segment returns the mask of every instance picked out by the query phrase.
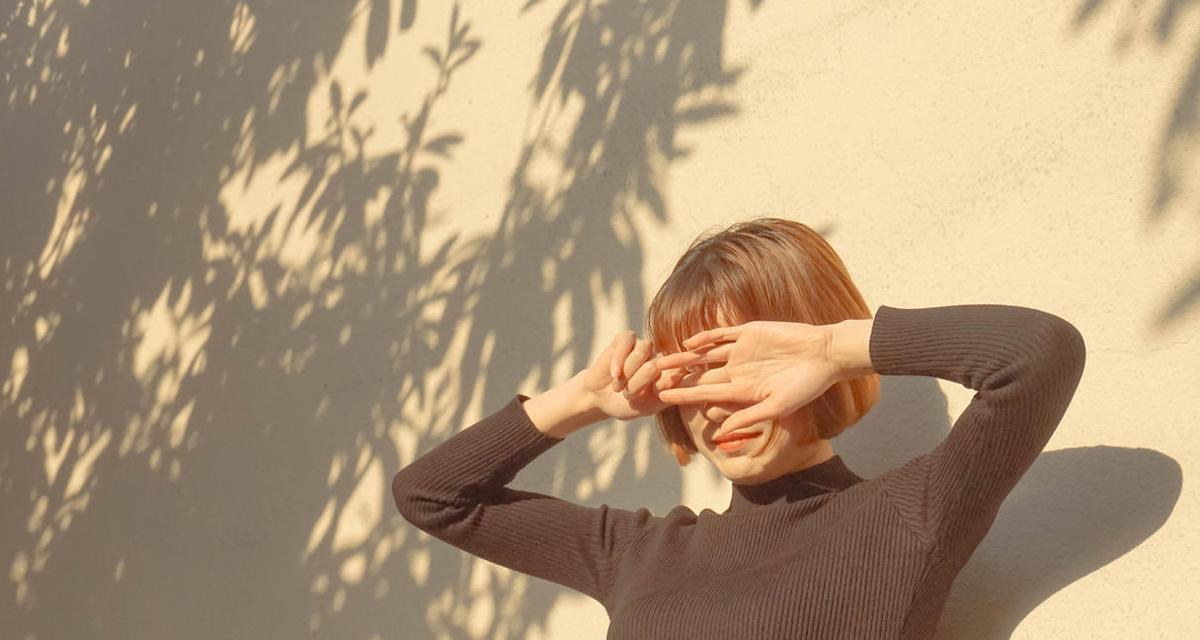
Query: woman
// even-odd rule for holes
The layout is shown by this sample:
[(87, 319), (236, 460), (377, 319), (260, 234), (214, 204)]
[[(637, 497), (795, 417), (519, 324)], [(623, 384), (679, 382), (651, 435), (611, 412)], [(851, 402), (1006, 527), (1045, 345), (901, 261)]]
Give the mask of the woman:
[[(610, 616), (609, 638), (792, 638), (930, 638), (953, 580), (988, 530), (1002, 502), (1057, 428), (1083, 372), (1086, 345), (1074, 326), (1053, 314), (1017, 306), (978, 304), (906, 309), (881, 305), (872, 317), (838, 256), (822, 238), (802, 223), (762, 217), (693, 241), (650, 305), (646, 324), (652, 337), (640, 341), (630, 330), (617, 335), (591, 366), (564, 383), (534, 397), (519, 394), (493, 414), (459, 432), (400, 471), (392, 482), (396, 505), (410, 523), (449, 544), (506, 567), (570, 587), (600, 601)], [(575, 431), (610, 418), (629, 420), (652, 414), (680, 465), (698, 452), (732, 482), (731, 504), (721, 513), (678, 506), (663, 516), (606, 506), (589, 508), (546, 495), (506, 488), (521, 468)], [(932, 376), (962, 384), (978, 392), (937, 447), (874, 479), (859, 478), (832, 450), (830, 440), (862, 417), (876, 404), (879, 374)]]

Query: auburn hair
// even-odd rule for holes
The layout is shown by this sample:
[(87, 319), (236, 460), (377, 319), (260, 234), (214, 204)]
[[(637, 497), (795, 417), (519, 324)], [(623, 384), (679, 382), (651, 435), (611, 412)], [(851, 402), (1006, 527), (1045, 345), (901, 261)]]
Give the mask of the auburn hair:
[[(800, 222), (772, 217), (761, 217), (703, 233), (689, 244), (647, 309), (646, 331), (656, 353), (681, 352), (683, 340), (701, 331), (718, 327), (718, 312), (733, 326), (756, 320), (800, 322), (817, 325), (832, 324), (847, 319), (865, 319), (873, 317), (838, 255), (820, 235)], [(832, 438), (860, 420), (879, 400), (879, 374), (872, 374), (836, 382), (820, 396), (799, 410), (810, 427), (801, 444)], [(698, 450), (675, 405), (654, 414), (661, 436), (681, 467), (687, 465)], [(775, 419), (765, 448), (774, 443), (780, 430)]]

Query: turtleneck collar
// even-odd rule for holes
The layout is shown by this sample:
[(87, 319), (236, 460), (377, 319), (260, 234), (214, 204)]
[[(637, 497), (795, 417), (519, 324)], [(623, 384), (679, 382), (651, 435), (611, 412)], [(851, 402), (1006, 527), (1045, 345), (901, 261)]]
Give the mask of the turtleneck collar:
[(836, 455), (821, 463), (780, 476), (762, 483), (752, 484), (733, 483), (732, 495), (729, 506), (724, 513), (743, 513), (766, 507), (788, 503), (829, 492), (844, 489), (864, 480), (846, 467), (840, 456)]

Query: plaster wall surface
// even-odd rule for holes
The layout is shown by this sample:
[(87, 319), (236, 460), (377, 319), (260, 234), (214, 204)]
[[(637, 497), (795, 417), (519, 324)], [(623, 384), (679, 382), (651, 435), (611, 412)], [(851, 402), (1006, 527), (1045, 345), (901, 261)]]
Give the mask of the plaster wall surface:
[[(1087, 367), (1068, 414), (951, 590), (937, 638), (1200, 638), (1200, 499), (1186, 478), (1200, 466), (1200, 262), (1199, 13), (1191, 3), (1096, 0), (1069, 2), (646, 2), (362, 0), (312, 3), (19, 0), (0, 15), (0, 425), (0, 635), (16, 638), (107, 637), (604, 638), (608, 620), (601, 605), (567, 589), (476, 559), (414, 529), (395, 512), (387, 486), (393, 472), (520, 393), (537, 394), (590, 363), (619, 330), (641, 330), (647, 304), (687, 244), (699, 233), (761, 215), (797, 219), (822, 233), (841, 256), (872, 309), (990, 302), (1036, 307), (1070, 320), (1088, 342)], [(680, 470), (647, 420), (590, 426), (526, 468), (516, 485), (593, 506), (725, 508), (730, 485), (702, 460)], [(881, 404), (833, 445), (859, 475), (876, 476), (939, 443), (974, 392), (944, 380), (885, 377)]]

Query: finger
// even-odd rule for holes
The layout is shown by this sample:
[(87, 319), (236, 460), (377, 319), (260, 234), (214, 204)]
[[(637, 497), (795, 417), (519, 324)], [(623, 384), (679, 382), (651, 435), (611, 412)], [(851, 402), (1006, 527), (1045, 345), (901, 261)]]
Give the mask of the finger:
[(780, 417), (779, 411), (766, 400), (734, 412), (727, 417), (721, 428), (731, 431), (750, 426), (760, 422), (767, 421)]
[(610, 376), (614, 381), (617, 376), (617, 355), (618, 351), (617, 346), (618, 340), (615, 336), (609, 347), (610, 355), (610, 363), (609, 370)]
[[(725, 382), (730, 382), (730, 377), (727, 368), (723, 367), (702, 368), (693, 372), (690, 367), (684, 367), (665, 369), (660, 366), (656, 368), (658, 372), (654, 390), (662, 390), (676, 385), (687, 386)], [(646, 366), (662, 359), (666, 356), (659, 355)]]
[(715, 328), (699, 332), (687, 338), (683, 341), (682, 346), (687, 349), (692, 349), (698, 346), (712, 342), (717, 342), (734, 339), (742, 332), (744, 325), (735, 325), (737, 326)]
[(674, 369), (662, 370), (660, 366), (659, 376), (655, 384), (656, 390), (661, 390), (669, 388), (679, 383), (681, 379), (685, 376), (686, 372), (681, 369)]
[(611, 373), (613, 379), (613, 383), (612, 387), (614, 391), (619, 391), (622, 387), (622, 383), (620, 378), (622, 370), (622, 364), (627, 357), (636, 340), (636, 334), (631, 330), (626, 330), (618, 335), (614, 340), (614, 358)]
[(658, 362), (660, 370), (706, 363), (726, 362), (733, 347), (733, 343), (728, 343), (699, 350), (681, 351), (661, 356)]
[(658, 374), (657, 368), (652, 358), (646, 362), (630, 377), (627, 389), (627, 395), (631, 395), (643, 391), (654, 381)]
[(664, 402), (671, 404), (697, 404), (707, 402), (744, 402), (742, 395), (737, 389), (737, 385), (730, 383), (714, 383), (668, 389), (659, 392), (658, 396)]
[(627, 383), (629, 379), (649, 358), (652, 346), (648, 339), (641, 339), (636, 341), (635, 345), (625, 360), (623, 368), (624, 379)]
[(728, 371), (725, 367), (716, 367), (692, 372), (683, 369), (677, 370), (682, 372), (677, 383), (679, 387), (692, 387), (702, 385), (709, 385), (717, 383), (726, 383), (731, 381)]

